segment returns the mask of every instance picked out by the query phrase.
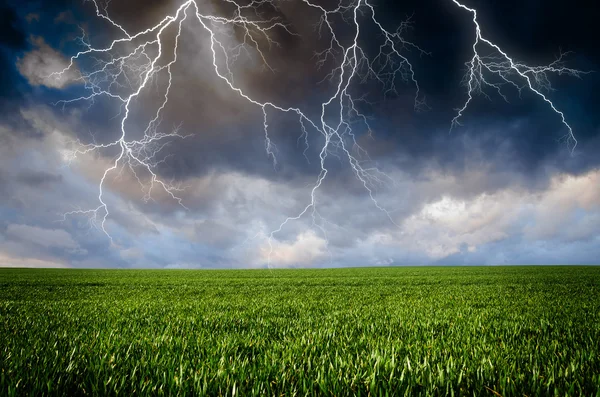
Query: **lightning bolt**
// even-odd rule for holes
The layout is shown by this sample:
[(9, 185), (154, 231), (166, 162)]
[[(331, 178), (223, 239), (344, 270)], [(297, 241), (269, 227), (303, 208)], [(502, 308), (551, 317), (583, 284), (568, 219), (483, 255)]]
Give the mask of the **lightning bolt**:
[[(408, 48), (417, 50), (421, 55), (425, 52), (401, 36), (411, 21), (406, 21), (395, 31), (388, 31), (377, 21), (375, 8), (366, 0), (356, 0), (329, 10), (308, 0), (302, 2), (320, 13), (319, 32), (330, 36), (329, 48), (316, 54), (316, 67), (322, 67), (333, 60), (336, 64), (327, 76), (334, 87), (333, 93), (321, 105), (319, 117), (311, 117), (300, 107), (286, 107), (274, 102), (261, 102), (238, 86), (235, 81), (232, 66), (246, 46), (254, 48), (267, 68), (272, 70), (256, 36), (261, 35), (269, 45), (277, 43), (267, 34), (274, 29), (282, 29), (290, 34), (294, 34), (288, 26), (276, 18), (261, 19), (258, 11), (261, 6), (276, 6), (272, 0), (256, 0), (244, 5), (232, 0), (224, 0), (235, 8), (233, 16), (226, 17), (203, 13), (197, 0), (189, 0), (180, 5), (174, 14), (165, 17), (156, 25), (134, 34), (109, 17), (106, 11), (94, 0), (96, 14), (107, 21), (124, 35), (103, 48), (94, 48), (82, 36), (81, 43), (87, 48), (72, 56), (69, 65), (59, 75), (73, 69), (76, 62), (86, 57), (94, 57), (96, 67), (88, 73), (82, 73), (81, 79), (90, 93), (85, 96), (60, 102), (63, 106), (78, 101), (91, 101), (100, 96), (106, 96), (122, 102), (121, 134), (117, 140), (104, 144), (80, 144), (71, 154), (72, 158), (102, 149), (115, 148), (118, 152), (111, 166), (105, 169), (99, 184), (98, 206), (91, 209), (70, 211), (63, 216), (86, 215), (113, 241), (106, 227), (106, 222), (110, 214), (104, 191), (108, 176), (119, 169), (129, 168), (145, 193), (145, 199), (150, 200), (153, 189), (160, 187), (181, 204), (177, 194), (180, 188), (162, 180), (155, 169), (163, 160), (157, 161), (156, 157), (166, 145), (165, 140), (172, 138), (185, 138), (177, 132), (161, 133), (157, 131), (162, 111), (168, 103), (172, 79), (171, 66), (177, 62), (177, 52), (183, 24), (189, 18), (194, 18), (209, 36), (214, 73), (231, 90), (262, 110), (266, 153), (277, 165), (276, 147), (269, 136), (268, 112), (296, 113), (307, 150), (309, 129), (323, 135), (324, 143), (319, 153), (320, 170), (305, 207), (297, 215), (286, 218), (268, 237), (271, 258), (273, 237), (291, 221), (299, 219), (310, 212), (314, 224), (326, 235), (317, 208), (316, 192), (329, 174), (325, 164), (329, 153), (345, 159), (358, 179), (362, 183), (376, 207), (385, 212), (393, 223), (393, 217), (377, 202), (376, 189), (390, 177), (373, 167), (365, 168), (359, 154), (367, 155), (356, 141), (352, 125), (357, 119), (371, 131), (368, 119), (358, 108), (357, 103), (364, 99), (351, 96), (350, 88), (353, 82), (373, 78), (383, 85), (386, 95), (395, 94), (398, 80), (413, 82), (415, 86), (415, 109), (426, 106), (411, 64), (402, 51)], [(128, 133), (131, 105), (162, 71), (166, 71), (168, 81), (163, 102), (147, 125), (142, 139), (133, 139)], [(384, 39), (376, 56), (371, 60), (359, 43), (361, 36), (361, 24), (359, 19), (365, 15), (376, 25)], [(219, 37), (219, 28), (225, 26), (243, 28), (244, 42), (230, 50)], [(335, 32), (333, 19), (340, 16), (354, 28), (353, 40), (345, 45)], [(173, 24), (177, 25), (174, 50), (169, 61), (164, 62), (163, 43), (165, 31)], [(136, 169), (143, 169), (149, 176), (149, 183), (144, 183)], [(124, 82), (134, 89), (129, 95), (122, 95)], [(129, 44), (130, 51), (117, 56), (118, 48)], [(154, 46), (158, 47), (154, 54), (150, 49)], [(101, 60), (100, 55), (106, 56), (108, 60)]]
[[(269, 34), (277, 29), (295, 36), (293, 29), (277, 17), (265, 18), (261, 12), (262, 6), (277, 9), (276, 0), (250, 0), (242, 4), (236, 0), (221, 0), (234, 10), (228, 17), (204, 12), (200, 0), (187, 0), (155, 25), (135, 33), (130, 32), (108, 15), (107, 8), (92, 0), (97, 16), (105, 20), (118, 31), (120, 36), (105, 47), (94, 47), (82, 35), (80, 42), (85, 48), (71, 57), (69, 65), (62, 71), (55, 73), (56, 77), (76, 68), (76, 63), (91, 62), (91, 71), (82, 71), (80, 79), (87, 90), (87, 95), (58, 102), (64, 106), (81, 101), (89, 101), (91, 106), (97, 97), (107, 97), (121, 103), (120, 136), (113, 142), (84, 144), (78, 141), (70, 159), (101, 150), (112, 150), (116, 152), (111, 164), (104, 171), (98, 186), (98, 205), (89, 209), (79, 209), (65, 213), (64, 218), (74, 215), (86, 215), (92, 225), (99, 227), (114, 244), (106, 224), (110, 214), (105, 196), (106, 184), (110, 175), (130, 171), (144, 193), (144, 201), (152, 200), (152, 192), (160, 188), (183, 207), (183, 202), (178, 195), (185, 187), (162, 179), (157, 168), (166, 158), (159, 157), (171, 139), (185, 139), (178, 129), (161, 133), (161, 115), (168, 102), (172, 86), (172, 67), (178, 60), (178, 47), (184, 23), (191, 21), (198, 23), (209, 41), (214, 75), (226, 87), (262, 112), (266, 155), (277, 165), (277, 148), (269, 133), (269, 115), (273, 112), (296, 114), (305, 144), (304, 157), (309, 147), (308, 135), (311, 131), (321, 135), (323, 144), (319, 151), (320, 170), (312, 187), (308, 190), (306, 205), (296, 214), (285, 218), (281, 224), (267, 235), (269, 247), (269, 264), (273, 253), (273, 239), (291, 222), (310, 214), (314, 225), (327, 237), (324, 226), (326, 222), (318, 210), (317, 192), (328, 176), (326, 161), (330, 154), (347, 163), (357, 179), (364, 187), (375, 207), (380, 210), (395, 224), (393, 217), (377, 200), (377, 190), (393, 180), (375, 167), (367, 167), (368, 155), (356, 140), (356, 123), (371, 133), (372, 129), (367, 117), (357, 104), (367, 102), (364, 96), (357, 97), (352, 93), (354, 85), (372, 79), (381, 85), (384, 96), (395, 95), (400, 81), (414, 86), (414, 109), (419, 110), (428, 108), (407, 54), (415, 51), (419, 56), (428, 53), (404, 38), (404, 33), (411, 24), (410, 19), (401, 23), (395, 30), (387, 30), (377, 19), (376, 9), (369, 0), (343, 0), (333, 8), (327, 8), (309, 0), (297, 0), (320, 15), (317, 27), (320, 39), (328, 40), (328, 48), (315, 54), (315, 67), (319, 69), (332, 65), (325, 79), (331, 86), (331, 93), (320, 105), (320, 113), (314, 116), (300, 107), (291, 107), (269, 101), (262, 101), (243, 89), (236, 81), (233, 66), (243, 53), (257, 55), (267, 71), (278, 73), (269, 64), (264, 46), (280, 45)], [(452, 0), (458, 6), (472, 13), (477, 32), (467, 76), (468, 99), (451, 123), (456, 126), (471, 102), (475, 93), (483, 92), (484, 87), (494, 87), (503, 98), (502, 85), (509, 84), (521, 91), (525, 86), (548, 102), (569, 129), (569, 139), (576, 143), (571, 127), (566, 122), (564, 116), (541, 91), (550, 87), (547, 77), (548, 72), (564, 73), (578, 76), (581, 72), (563, 67), (560, 59), (547, 67), (530, 67), (514, 61), (497, 46), (482, 36), (476, 11)], [(167, 82), (161, 104), (146, 125), (141, 138), (136, 138), (131, 120), (132, 104), (164, 74)], [(362, 45), (366, 22), (376, 28), (381, 38), (378, 54), (370, 57)], [(235, 28), (243, 33), (239, 45), (229, 47), (223, 38), (228, 36), (225, 30)], [(484, 43), (500, 53), (497, 57), (481, 56), (477, 50)], [(170, 29), (176, 30), (173, 51), (165, 50), (165, 41)], [(340, 17), (351, 30), (350, 41), (338, 31)], [(495, 83), (483, 78), (486, 72), (500, 77), (502, 83)], [(523, 78), (524, 84), (516, 82)]]
[[(571, 126), (567, 121), (563, 112), (557, 108), (553, 102), (546, 94), (553, 90), (548, 74), (568, 75), (578, 77), (589, 72), (574, 69), (566, 67), (564, 63), (564, 57), (567, 53), (561, 53), (555, 61), (547, 65), (537, 66), (532, 66), (516, 61), (496, 44), (483, 36), (478, 19), (477, 10), (464, 5), (457, 0), (452, 0), (457, 6), (471, 13), (475, 31), (475, 39), (472, 46), (474, 56), (466, 63), (467, 71), (463, 81), (467, 88), (468, 97), (462, 107), (457, 110), (457, 115), (452, 119), (451, 129), (460, 125), (460, 120), (477, 93), (491, 99), (484, 89), (488, 88), (494, 90), (504, 101), (509, 102), (502, 89), (506, 85), (513, 87), (521, 97), (522, 90), (528, 90), (548, 104), (552, 111), (556, 113), (567, 130), (567, 134), (563, 137), (573, 154), (578, 142)], [(480, 48), (486, 46), (492, 50), (492, 55), (481, 55)], [(496, 81), (491, 80), (493, 77)]]

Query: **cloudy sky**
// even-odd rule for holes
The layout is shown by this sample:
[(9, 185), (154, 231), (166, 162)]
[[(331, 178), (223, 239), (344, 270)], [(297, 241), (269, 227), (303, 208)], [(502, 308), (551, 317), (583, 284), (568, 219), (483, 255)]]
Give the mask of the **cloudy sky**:
[(554, 65), (593, 73), (571, 76), (567, 73), (525, 74), (564, 116), (578, 142), (564, 138), (570, 133), (559, 114), (511, 70), (492, 73), (508, 65), (498, 52), (481, 41), (476, 50), (490, 66), (482, 92), (475, 92), (457, 125), (451, 122), (480, 78), (469, 80), (468, 69), (476, 36), (473, 15), (450, 0), (378, 0), (306, 1), (238, 2), (215, 0), (96, 0), (2, 0), (0, 10), (0, 266), (71, 267), (222, 268), (425, 265), (597, 264), (600, 254), (600, 50), (596, 41), (600, 7), (582, 1), (503, 0), (464, 0), (463, 5), (475, 8), (483, 37), (494, 42), (516, 62), (534, 67), (551, 64), (563, 53), (563, 63)]

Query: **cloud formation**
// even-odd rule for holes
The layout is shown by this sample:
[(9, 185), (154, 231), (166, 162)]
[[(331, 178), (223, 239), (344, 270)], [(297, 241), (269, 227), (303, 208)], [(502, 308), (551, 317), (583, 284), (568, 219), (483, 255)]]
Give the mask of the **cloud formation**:
[[(375, 94), (373, 106), (365, 106), (375, 131), (357, 130), (357, 140), (370, 154), (358, 153), (365, 167), (376, 166), (390, 177), (372, 191), (387, 214), (376, 207), (367, 191), (334, 149), (327, 160), (328, 178), (316, 195), (317, 210), (287, 224), (269, 238), (288, 217), (298, 215), (310, 199), (310, 189), (319, 175), (319, 152), (322, 136), (311, 130), (306, 138), (295, 117), (288, 114), (268, 114), (271, 136), (278, 149), (276, 168), (265, 151), (262, 109), (244, 101), (213, 73), (206, 36), (198, 26), (187, 26), (181, 43), (180, 62), (173, 68), (172, 95), (161, 120), (159, 131), (181, 130), (189, 138), (171, 141), (159, 154), (158, 175), (184, 187), (181, 206), (165, 192), (157, 188), (149, 200), (132, 170), (126, 167), (108, 175), (104, 197), (111, 211), (106, 224), (114, 244), (98, 229), (97, 219), (81, 216), (63, 216), (66, 212), (93, 207), (98, 203), (98, 183), (115, 158), (114, 147), (72, 157), (72, 149), (78, 145), (112, 142), (120, 133), (121, 106), (103, 98), (62, 107), (47, 104), (81, 95), (81, 86), (73, 86), (82, 72), (77, 68), (57, 80), (50, 74), (65, 67), (73, 48), (52, 47), (59, 37), (33, 36), (32, 48), (21, 51), (12, 62), (26, 81), (25, 100), (12, 100), (16, 111), (0, 121), (0, 266), (33, 266), (195, 268), (265, 267), (269, 261), (273, 267), (501, 264), (595, 263), (600, 255), (599, 233), (600, 223), (600, 118), (589, 109), (600, 103), (600, 79), (590, 75), (584, 83), (561, 81), (554, 96), (572, 117), (581, 141), (575, 156), (558, 140), (565, 132), (548, 108), (525, 95), (509, 104), (477, 98), (471, 113), (463, 121), (465, 127), (448, 132), (455, 105), (465, 98), (460, 86), (461, 67), (469, 47), (448, 32), (459, 32), (463, 15), (434, 7), (435, 13), (418, 13), (415, 31), (449, 30), (435, 40), (420, 35), (434, 55), (415, 59), (432, 110), (415, 114), (411, 86), (384, 101)], [(306, 41), (281, 35), (282, 48), (273, 47), (274, 71), (262, 69), (253, 52), (235, 65), (236, 81), (259, 98), (272, 98), (314, 111), (331, 89), (312, 59), (318, 34), (306, 10), (288, 3), (268, 12), (284, 18)], [(133, 32), (154, 23), (164, 10), (172, 11), (174, 2), (109, 3), (109, 12)], [(167, 79), (162, 73), (132, 106), (127, 130), (139, 135), (160, 103)], [(27, 30), (56, 19), (67, 30), (70, 20), (96, 21), (95, 11), (61, 10), (31, 19)], [(394, 24), (406, 14), (390, 5), (385, 23)], [(118, 30), (102, 24), (98, 32), (110, 37), (119, 35)], [(240, 42), (239, 31), (223, 32), (233, 46)], [(367, 83), (356, 87), (377, 93), (380, 87)], [(427, 4), (407, 4), (419, 12)], [(214, 5), (214, 12), (227, 12)]]
[(15, 224), (9, 224), (6, 229), (6, 237), (13, 238), (22, 241), (22, 242), (35, 244), (45, 248), (55, 248), (64, 249), (73, 252), (79, 249), (79, 245), (74, 241), (70, 234), (63, 230), (59, 229), (45, 229), (35, 226)]
[(57, 74), (69, 66), (69, 61), (65, 56), (49, 46), (45, 41), (43, 37), (37, 37), (33, 36), (30, 40), (34, 48), (26, 53), (23, 57), (18, 59), (16, 65), (19, 71), (28, 81), (31, 86), (44, 86), (50, 88), (61, 89), (78, 81), (81, 77), (77, 68), (72, 68), (64, 73)]

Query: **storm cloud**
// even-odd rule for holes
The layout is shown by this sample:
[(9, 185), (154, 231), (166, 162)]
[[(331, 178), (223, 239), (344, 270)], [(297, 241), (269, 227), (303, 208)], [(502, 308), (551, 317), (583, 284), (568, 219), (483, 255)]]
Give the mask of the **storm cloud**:
[[(296, 114), (268, 110), (269, 137), (276, 146), (276, 165), (266, 151), (262, 109), (244, 99), (215, 74), (209, 37), (197, 22), (184, 23), (168, 101), (155, 128), (162, 133), (177, 129), (186, 139), (172, 139), (158, 154), (154, 170), (159, 177), (185, 189), (177, 193), (183, 206), (158, 187), (149, 198), (137, 179), (149, 175), (124, 168), (108, 175), (103, 195), (110, 212), (105, 225), (113, 240), (104, 234), (99, 218), (63, 214), (98, 207), (98, 184), (119, 153), (113, 147), (72, 157), (73, 149), (82, 145), (111, 143), (121, 135), (122, 104), (107, 97), (64, 103), (112, 83), (103, 73), (84, 78), (98, 60), (109, 61), (114, 54), (81, 60), (60, 79), (51, 74), (68, 66), (69, 57), (82, 50), (80, 25), (86, 28), (85, 42), (102, 47), (123, 33), (98, 15), (91, 1), (71, 6), (59, 2), (47, 8), (9, 4), (4, 18), (10, 19), (10, 39), (3, 42), (3, 69), (17, 77), (1, 83), (4, 100), (14, 110), (0, 120), (0, 266), (147, 267), (179, 268), (333, 266), (596, 263), (599, 254), (600, 200), (600, 118), (595, 110), (600, 103), (600, 77), (594, 72), (579, 79), (553, 75), (553, 92), (547, 93), (564, 112), (580, 141), (573, 154), (561, 139), (566, 133), (559, 116), (535, 95), (508, 91), (509, 104), (497, 95), (475, 97), (459, 128), (449, 129), (452, 118), (467, 96), (462, 79), (472, 50), (473, 30), (469, 14), (453, 7), (451, 1), (374, 2), (383, 24), (390, 30), (410, 17), (412, 24), (405, 36), (430, 54), (423, 54), (408, 46), (405, 54), (412, 63), (428, 107), (414, 111), (415, 85), (398, 81), (397, 94), (383, 95), (379, 82), (371, 80), (352, 86), (356, 97), (367, 94), (358, 106), (368, 117), (372, 132), (358, 122), (354, 130), (358, 144), (368, 152), (353, 151), (365, 168), (376, 167), (387, 175), (369, 191), (353, 172), (342, 152), (333, 148), (325, 163), (329, 174), (314, 196), (317, 206), (293, 221), (311, 201), (311, 189), (319, 176), (323, 135), (309, 126), (304, 132)], [(251, 43), (232, 66), (236, 84), (259, 100), (297, 107), (318, 118), (323, 100), (336, 89), (326, 77), (331, 65), (315, 66), (315, 53), (328, 47), (328, 37), (315, 27), (320, 15), (296, 2), (282, 2), (278, 8), (267, 6), (260, 10), (263, 18), (278, 18), (291, 28), (270, 33), (279, 44)], [(598, 47), (592, 38), (598, 10), (545, 2), (511, 0), (500, 4), (468, 3), (479, 10), (486, 33), (520, 60), (532, 64), (551, 63), (559, 50), (572, 51), (565, 59), (571, 67), (593, 71), (600, 66)], [(131, 33), (146, 29), (177, 9), (178, 1), (108, 2), (105, 12)], [(131, 105), (126, 127), (132, 136), (140, 136), (162, 102), (169, 81), (165, 69)], [(234, 48), (244, 40), (243, 32), (224, 27), (220, 32), (223, 42)], [(229, 16), (233, 9), (217, 1), (197, 2), (211, 14)], [(136, 82), (134, 73), (115, 81), (117, 92), (129, 92)], [(173, 52), (175, 29), (165, 32), (165, 53)], [(360, 45), (376, 52), (381, 38), (374, 35)], [(263, 66), (255, 45), (264, 48), (272, 69)], [(133, 71), (145, 61), (142, 55), (129, 65)], [(61, 26), (57, 35), (51, 26)]]

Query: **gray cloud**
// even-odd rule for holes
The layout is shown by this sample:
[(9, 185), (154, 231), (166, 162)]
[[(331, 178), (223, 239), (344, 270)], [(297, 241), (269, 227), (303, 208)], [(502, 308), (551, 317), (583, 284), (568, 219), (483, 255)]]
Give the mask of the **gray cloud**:
[(45, 248), (58, 248), (67, 250), (74, 253), (79, 249), (79, 245), (73, 239), (70, 234), (63, 230), (59, 229), (45, 229), (35, 226), (13, 224), (9, 224), (6, 230), (6, 235), (12, 238), (41, 246)]
[[(57, 117), (44, 106), (22, 110), (30, 125), (38, 134), (28, 133), (5, 126), (3, 136), (8, 143), (1, 158), (4, 198), (0, 214), (13, 213), (12, 218), (4, 215), (6, 240), (0, 246), (6, 258), (23, 258), (57, 264), (96, 267), (109, 263), (119, 266), (150, 267), (265, 266), (271, 249), (267, 238), (287, 217), (297, 215), (310, 201), (308, 185), (315, 179), (301, 174), (286, 180), (223, 170), (184, 179), (188, 189), (181, 194), (188, 211), (161, 192), (157, 191), (152, 202), (144, 203), (139, 187), (125, 172), (110, 181), (105, 192), (111, 212), (106, 226), (117, 245), (110, 248), (106, 237), (97, 229), (91, 228), (86, 217), (69, 217), (57, 228), (62, 213), (77, 208), (92, 208), (97, 202), (97, 183), (109, 160), (97, 155), (79, 157), (69, 165), (63, 155), (82, 114), (74, 112), (70, 118)], [(528, 186), (515, 171), (504, 171), (507, 182), (490, 189), (489, 179), (503, 179), (490, 168), (470, 166), (460, 172), (453, 172), (431, 165), (426, 173), (412, 174), (383, 159), (379, 163), (392, 179), (375, 193), (378, 202), (388, 210), (397, 227), (374, 204), (367, 193), (347, 169), (334, 167), (330, 178), (316, 196), (317, 208), (314, 224), (311, 212), (299, 220), (287, 224), (271, 241), (273, 266), (441, 264), (444, 260), (467, 264), (486, 258), (483, 263), (524, 260), (536, 254), (541, 258), (550, 258), (553, 252), (560, 258), (568, 254), (567, 246), (580, 250), (582, 244), (595, 244), (600, 220), (600, 171), (596, 169), (580, 175), (554, 173), (546, 184)], [(466, 164), (476, 164), (478, 158), (475, 154)], [(17, 158), (25, 167), (13, 167)], [(580, 260), (594, 261), (591, 255)], [(517, 248), (521, 254), (511, 253)]]
[(48, 45), (42, 37), (32, 37), (31, 41), (35, 48), (26, 53), (22, 58), (18, 59), (16, 65), (19, 71), (28, 81), (31, 86), (45, 86), (51, 88), (61, 89), (77, 81), (81, 77), (76, 67), (72, 68), (64, 73), (60, 73), (69, 65), (69, 60), (63, 55)]
[[(64, 212), (98, 207), (98, 182), (113, 163), (116, 151), (109, 149), (73, 157), (71, 151), (79, 143), (108, 143), (120, 135), (120, 119), (123, 109), (103, 98), (62, 108), (38, 105), (48, 98), (34, 98), (0, 126), (0, 266), (17, 265), (96, 267), (264, 267), (270, 257), (272, 266), (330, 266), (571, 262), (590, 263), (596, 261), (600, 220), (600, 184), (597, 152), (600, 140), (594, 120), (574, 157), (557, 139), (561, 134), (560, 126), (542, 106), (495, 104), (489, 112), (475, 106), (464, 127), (448, 133), (452, 105), (443, 97), (433, 98), (439, 108), (423, 113), (413, 113), (413, 87), (400, 87), (400, 94), (382, 103), (372, 83), (357, 84), (356, 90), (373, 88), (375, 106), (364, 108), (373, 119), (373, 138), (364, 127), (356, 128), (358, 141), (370, 154), (361, 158), (365, 167), (377, 166), (390, 177), (373, 185), (373, 195), (388, 214), (378, 209), (360, 180), (353, 174), (341, 151), (332, 150), (327, 158), (328, 177), (315, 196), (317, 206), (300, 219), (288, 222), (269, 241), (269, 237), (287, 218), (297, 216), (311, 200), (310, 189), (320, 172), (318, 153), (323, 137), (309, 129), (307, 162), (296, 116), (268, 110), (269, 133), (277, 147), (278, 167), (266, 156), (261, 108), (247, 103), (214, 74), (207, 38), (201, 27), (190, 24), (184, 28), (169, 104), (165, 107), (159, 131), (170, 131), (181, 123), (181, 132), (194, 136), (174, 141), (158, 155), (167, 159), (154, 169), (161, 177), (187, 187), (180, 195), (184, 208), (158, 187), (149, 201), (130, 169), (124, 168), (108, 174), (103, 197), (110, 210), (105, 227), (113, 238), (114, 246), (99, 228), (102, 216), (63, 216)], [(262, 100), (275, 100), (318, 114), (321, 101), (333, 88), (327, 82), (318, 84), (324, 71), (315, 70), (313, 52), (320, 46), (311, 16), (294, 3), (285, 2), (280, 9), (265, 10), (265, 15), (278, 15), (306, 39), (301, 40), (279, 32), (272, 33), (284, 46), (270, 49), (275, 71), (262, 69), (253, 46), (233, 67), (238, 85)], [(59, 81), (48, 81), (49, 73), (65, 66), (66, 57), (38, 38), (34, 40), (35, 48), (17, 60), (17, 66), (32, 86), (65, 88), (79, 76), (77, 69)], [(175, 6), (173, 2), (109, 2), (109, 13), (134, 32), (146, 27)], [(168, 79), (164, 70), (131, 106), (126, 130), (130, 137), (139, 136), (160, 105)], [(236, 29), (222, 32), (232, 46), (239, 44), (241, 35)], [(432, 74), (439, 73), (434, 60), (421, 60)], [(162, 50), (172, 51), (172, 36)], [(106, 28), (105, 35), (118, 34), (116, 29)], [(211, 11), (223, 13), (228, 10), (212, 6)]]

